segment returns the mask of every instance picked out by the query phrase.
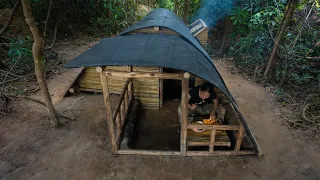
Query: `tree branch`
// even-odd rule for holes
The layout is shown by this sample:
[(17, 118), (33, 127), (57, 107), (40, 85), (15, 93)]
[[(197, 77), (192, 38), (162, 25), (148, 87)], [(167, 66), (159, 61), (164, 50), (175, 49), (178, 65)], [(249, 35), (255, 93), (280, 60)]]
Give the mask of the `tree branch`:
[(52, 6), (52, 0), (50, 0), (49, 5), (49, 6), (46, 19), (45, 24), (43, 35), (43, 39), (44, 43), (43, 43), (45, 46), (46, 34), (48, 21), (50, 17)]
[(20, 0), (17, 0), (15, 3), (9, 18), (5, 26), (1, 29), (0, 33), (0, 37), (4, 34), (10, 25), (13, 19), (13, 16), (16, 11), (18, 8), (21, 2)]

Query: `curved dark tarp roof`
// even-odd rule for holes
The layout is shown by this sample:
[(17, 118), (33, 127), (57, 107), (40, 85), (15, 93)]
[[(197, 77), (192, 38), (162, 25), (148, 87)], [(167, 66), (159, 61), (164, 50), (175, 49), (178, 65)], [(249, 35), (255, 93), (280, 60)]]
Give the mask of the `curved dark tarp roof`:
[[(83, 67), (108, 66), (125, 66), (129, 65), (134, 66), (156, 66), (168, 68), (178, 69), (189, 72), (199, 77), (204, 79), (218, 87), (227, 97), (231, 102), (235, 108), (257, 152), (262, 153), (259, 148), (257, 143), (250, 131), (244, 118), (240, 112), (232, 96), (228, 90), (224, 82), (208, 54), (202, 47), (195, 37), (192, 36), (189, 29), (177, 15), (170, 11), (165, 9), (160, 8), (151, 12), (138, 22), (124, 31), (119, 36), (103, 39), (97, 44), (74, 59), (69, 62), (64, 66), (68, 68)], [(173, 35), (163, 34), (150, 34), (144, 33), (127, 35), (131, 32), (135, 30), (154, 26), (159, 27), (164, 27), (172, 30), (181, 35), (181, 37)]]
[[(176, 14), (166, 9), (159, 8), (146, 15), (143, 19), (124, 31), (118, 36), (111, 38), (107, 38), (103, 39), (97, 44), (74, 59), (68, 62), (65, 66), (69, 68), (86, 66), (84, 67), (115, 65), (119, 66), (123, 65), (142, 66), (157, 66), (178, 69), (186, 71), (196, 75), (210, 82), (220, 89), (230, 100), (234, 102), (234, 100), (208, 54), (202, 47), (195, 37), (191, 35), (189, 28), (184, 23)], [(147, 34), (145, 33), (129, 35), (127, 34), (135, 30), (154, 26), (167, 28), (179, 33), (182, 37), (164, 34)]]

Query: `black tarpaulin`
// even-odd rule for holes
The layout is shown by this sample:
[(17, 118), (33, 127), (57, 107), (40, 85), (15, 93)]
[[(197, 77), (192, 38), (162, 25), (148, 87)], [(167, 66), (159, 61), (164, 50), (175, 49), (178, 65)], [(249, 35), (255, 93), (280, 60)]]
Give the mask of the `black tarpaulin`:
[[(102, 39), (99, 43), (94, 46), (66, 64), (65, 67), (70, 68), (79, 67), (110, 66), (114, 65), (119, 66), (124, 66), (128, 65), (137, 66), (156, 66), (183, 70), (189, 72), (210, 82), (220, 89), (230, 100), (234, 102), (233, 98), (226, 87), (220, 75), (216, 69), (210, 57), (200, 44), (191, 34), (188, 27), (182, 22), (180, 18), (170, 11), (165, 9), (160, 8), (151, 12), (141, 20), (121, 33), (120, 35), (115, 37)], [(163, 34), (149, 34), (145, 33), (128, 35), (128, 33), (135, 30), (155, 26), (168, 28), (180, 34), (182, 36), (178, 36)]]

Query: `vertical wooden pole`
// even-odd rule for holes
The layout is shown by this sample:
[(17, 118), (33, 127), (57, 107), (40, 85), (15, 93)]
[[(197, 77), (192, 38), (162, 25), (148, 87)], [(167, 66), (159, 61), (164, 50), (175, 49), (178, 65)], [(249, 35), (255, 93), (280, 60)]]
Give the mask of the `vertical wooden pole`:
[[(163, 104), (163, 79), (159, 79), (159, 109), (162, 108)], [(160, 68), (160, 72), (163, 72), (163, 68)]]
[(105, 71), (103, 71), (101, 67), (97, 67), (96, 70), (100, 73), (100, 77), (102, 88), (104, 98), (105, 108), (106, 106), (107, 121), (109, 134), (109, 138), (112, 146), (112, 152), (115, 153), (116, 153), (117, 149), (115, 132), (114, 127), (114, 123), (112, 117), (112, 113), (110, 101), (109, 94), (108, 83)]
[(116, 131), (117, 137), (116, 136), (117, 142), (117, 148), (119, 148), (120, 142), (120, 138), (122, 131), (121, 121), (120, 116), (121, 112), (118, 112), (117, 115), (116, 119), (117, 133)]
[(240, 149), (242, 142), (242, 141), (244, 134), (244, 128), (241, 124), (240, 126), (240, 130), (239, 128), (238, 136), (236, 141), (236, 145), (235, 146), (234, 151), (238, 152)]
[[(126, 92), (124, 97), (124, 101), (125, 115), (126, 115), (128, 111), (128, 105), (129, 107), (128, 100), (128, 93)], [(124, 118), (126, 118), (125, 116)]]
[(211, 132), (211, 135), (209, 147), (209, 153), (213, 153), (214, 149), (215, 140), (216, 130), (213, 128)]
[(186, 145), (187, 137), (187, 127), (188, 109), (188, 93), (189, 95), (188, 88), (189, 85), (188, 80), (191, 74), (187, 73), (184, 73), (184, 76), (182, 80), (182, 86), (181, 105), (181, 123), (180, 142), (180, 150), (182, 155), (185, 156), (187, 151)]
[[(128, 88), (129, 97), (129, 101), (130, 103), (133, 97), (133, 83), (131, 78), (130, 81)], [(128, 72), (132, 72), (132, 66), (128, 66), (127, 69), (128, 67)]]
[(122, 101), (120, 108), (121, 122), (121, 124), (123, 124), (125, 120), (125, 114), (124, 105), (124, 101)]

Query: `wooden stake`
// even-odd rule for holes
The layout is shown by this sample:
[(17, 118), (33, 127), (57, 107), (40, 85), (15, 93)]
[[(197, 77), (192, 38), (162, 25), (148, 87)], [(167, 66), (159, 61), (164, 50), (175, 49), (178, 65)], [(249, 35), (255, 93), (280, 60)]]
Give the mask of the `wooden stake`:
[(120, 146), (120, 141), (122, 130), (121, 122), (120, 115), (122, 113), (118, 112), (117, 115), (116, 119), (117, 133), (116, 131), (117, 135), (117, 138), (116, 136), (117, 142), (117, 148), (121, 147)]
[(182, 155), (185, 156), (187, 151), (186, 145), (187, 135), (187, 127), (188, 109), (188, 78), (186, 77), (185, 76), (182, 80), (182, 87), (181, 104), (181, 124), (180, 141), (180, 150)]
[(128, 105), (129, 107), (128, 100), (128, 93), (126, 92), (124, 97), (124, 101), (125, 113), (129, 112), (128, 111)]
[(213, 153), (214, 149), (215, 141), (216, 130), (213, 128), (211, 132), (211, 135), (209, 147), (209, 152), (212, 153)]
[(107, 119), (108, 129), (109, 133), (109, 137), (112, 147), (112, 153), (116, 153), (117, 149), (116, 139), (115, 134), (114, 127), (114, 123), (112, 115), (111, 105), (110, 103), (109, 92), (107, 78), (104, 74), (106, 74), (102, 71), (101, 70), (100, 75), (101, 83), (103, 92), (105, 107), (106, 107)]
[(125, 122), (125, 115), (124, 106), (124, 102), (122, 101), (120, 108), (121, 124), (124, 120)]
[[(132, 79), (130, 79), (129, 88), (128, 86), (129, 100), (131, 101), (133, 97), (133, 88)], [(128, 66), (127, 69), (128, 67), (128, 72), (132, 72), (132, 66)]]
[(244, 128), (241, 124), (239, 131), (238, 132), (238, 136), (236, 142), (236, 144), (234, 150), (235, 152), (239, 152), (240, 150), (240, 146), (241, 148), (242, 141), (244, 134)]

